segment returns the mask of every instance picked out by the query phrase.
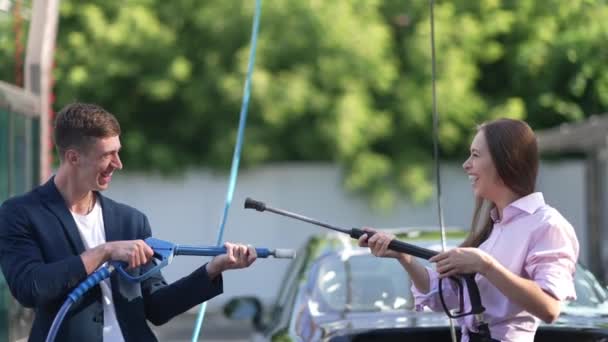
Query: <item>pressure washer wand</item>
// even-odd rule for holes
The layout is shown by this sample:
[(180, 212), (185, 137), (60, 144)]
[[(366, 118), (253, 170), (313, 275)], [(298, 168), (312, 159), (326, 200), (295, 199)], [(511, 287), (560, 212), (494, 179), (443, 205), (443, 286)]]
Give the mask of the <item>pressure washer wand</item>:
[[(136, 276), (131, 275), (125, 270), (127, 265), (123, 263), (117, 263), (116, 270), (126, 279), (132, 282), (140, 282), (146, 279), (164, 267), (171, 263), (174, 256), (182, 255), (197, 256), (215, 256), (226, 253), (226, 247), (208, 246), (196, 246), (180, 245), (167, 241), (150, 237), (144, 240), (152, 249), (154, 253), (154, 257), (156, 265), (143, 274)], [(255, 248), (258, 258), (265, 258), (272, 257), (277, 258), (295, 258), (295, 251), (291, 249), (281, 249)]]
[[(363, 234), (367, 234), (369, 238), (375, 233), (356, 228), (348, 229), (335, 226), (301, 215), (268, 206), (263, 202), (247, 198), (244, 205), (245, 209), (254, 209), (261, 212), (268, 211), (281, 215), (293, 218), (320, 226), (328, 228), (332, 230), (347, 234), (354, 239), (359, 239)], [(454, 312), (450, 312), (442, 299), (442, 304), (447, 315), (453, 318), (461, 317), (467, 315), (484, 313), (485, 309), (482, 305), (478, 287), (475, 281), (475, 274), (464, 274), (459, 276), (464, 280), (470, 298), (471, 308), (469, 312), (465, 312), (463, 304), (459, 309)], [(388, 249), (395, 251), (422, 258), (427, 260), (440, 253), (439, 252), (414, 245), (394, 239), (389, 243)], [(464, 289), (463, 284), (455, 277), (450, 277), (457, 282), (462, 299)], [(442, 290), (439, 294), (442, 295)]]
[[(196, 246), (180, 245), (176, 245), (174, 252), (174, 256), (182, 255), (197, 256), (214, 256), (222, 254), (226, 254), (227, 250), (225, 247), (204, 247)], [(259, 248), (255, 248), (257, 257), (262, 258), (274, 257), (275, 258), (287, 258), (291, 259), (295, 258), (295, 251), (291, 249), (279, 249)]]
[[(115, 261), (109, 263), (93, 273), (89, 276), (72, 291), (58, 312), (50, 328), (45, 342), (54, 342), (62, 322), (69, 310), (72, 304), (78, 301), (85, 293), (105, 279), (109, 278), (111, 273), (116, 271), (124, 278), (132, 282), (142, 282), (158, 272), (172, 261), (173, 257), (179, 255), (202, 256), (215, 256), (227, 253), (226, 247), (192, 246), (175, 244), (167, 241), (150, 237), (144, 240), (152, 249), (154, 253), (153, 257), (155, 265), (142, 274), (135, 276), (126, 271), (128, 264), (123, 262)], [(295, 251), (290, 249), (281, 249), (255, 248), (258, 257), (263, 258), (273, 257), (276, 258), (295, 258)]]
[[(359, 239), (362, 235), (367, 234), (368, 238), (372, 236), (375, 233), (356, 228), (348, 229), (335, 226), (301, 215), (284, 210), (273, 208), (267, 205), (263, 202), (247, 198), (244, 205), (245, 209), (254, 209), (261, 212), (268, 211), (281, 215), (293, 218), (327, 228), (336, 231), (347, 234), (354, 239)], [(439, 253), (436, 251), (420, 247), (394, 239), (389, 244), (388, 248), (395, 251), (411, 255), (425, 259), (429, 259)]]

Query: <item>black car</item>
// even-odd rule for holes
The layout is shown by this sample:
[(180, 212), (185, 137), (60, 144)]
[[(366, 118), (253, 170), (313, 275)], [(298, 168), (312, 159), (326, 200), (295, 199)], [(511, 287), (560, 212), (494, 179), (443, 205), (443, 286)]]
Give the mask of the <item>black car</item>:
[[(451, 341), (449, 323), (445, 313), (427, 311), (415, 312), (408, 275), (395, 260), (375, 257), (371, 255), (368, 248), (360, 248), (349, 236), (333, 233), (313, 236), (299, 251), (298, 255), (286, 273), (275, 304), (268, 310), (263, 310), (261, 303), (256, 297), (241, 297), (230, 300), (225, 307), (225, 314), (232, 319), (251, 319), (256, 330), (253, 341)], [(552, 325), (541, 324), (536, 334), (535, 341), (608, 341), (608, 293), (590, 272), (578, 264), (575, 276), (577, 300), (564, 304), (560, 318)], [(408, 230), (396, 232), (398, 239), (432, 249), (440, 248), (437, 234)], [(463, 232), (451, 232), (448, 236), (451, 242), (458, 242), (463, 236)], [(456, 336), (460, 335), (457, 327)]]

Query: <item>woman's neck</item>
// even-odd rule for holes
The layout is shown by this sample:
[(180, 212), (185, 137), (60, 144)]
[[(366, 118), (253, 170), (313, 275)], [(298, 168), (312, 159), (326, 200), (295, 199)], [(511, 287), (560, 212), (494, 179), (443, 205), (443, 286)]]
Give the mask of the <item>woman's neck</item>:
[(522, 196), (516, 194), (512, 191), (509, 189), (504, 189), (506, 190), (501, 193), (494, 199), (492, 201), (495, 205), (500, 219), (502, 219), (503, 215), (503, 210), (510, 204), (522, 197)]

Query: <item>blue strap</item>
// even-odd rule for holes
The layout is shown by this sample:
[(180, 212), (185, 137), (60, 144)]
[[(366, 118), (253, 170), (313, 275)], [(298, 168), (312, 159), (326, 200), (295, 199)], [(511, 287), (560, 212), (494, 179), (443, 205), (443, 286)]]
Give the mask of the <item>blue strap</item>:
[[(232, 201), (237, 178), (241, 152), (243, 143), (249, 99), (250, 97), (251, 79), (255, 62), (258, 31), (261, 11), (261, 0), (256, 0), (256, 4), (251, 37), (251, 48), (249, 57), (248, 68), (244, 89), (244, 94), (240, 114), (239, 124), (236, 144), (233, 156), (229, 182), (225, 204), (217, 237), (216, 245), (219, 246), (223, 245), (223, 236), (230, 206)], [(192, 342), (198, 341), (200, 330), (203, 322), (206, 309), (206, 302), (204, 302), (200, 308), (193, 333)]]

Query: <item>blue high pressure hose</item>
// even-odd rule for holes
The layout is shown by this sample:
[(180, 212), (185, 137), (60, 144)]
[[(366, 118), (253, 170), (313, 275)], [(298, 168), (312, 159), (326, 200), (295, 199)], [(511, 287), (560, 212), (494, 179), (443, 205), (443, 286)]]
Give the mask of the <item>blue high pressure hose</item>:
[[(217, 237), (216, 245), (222, 245), (224, 231), (229, 209), (232, 201), (237, 178), (241, 152), (243, 143), (245, 126), (250, 95), (251, 80), (255, 62), (256, 50), (259, 24), (261, 13), (261, 0), (256, 0), (255, 10), (251, 38), (251, 47), (249, 57), (248, 68), (244, 88), (244, 94), (240, 114), (239, 124), (236, 144), (233, 156), (228, 189), (227, 191), (225, 204)], [(206, 301), (200, 306), (192, 337), (192, 342), (197, 342), (199, 337), (200, 331), (206, 310)]]
[[(179, 255), (202, 256), (214, 256), (226, 253), (226, 247), (217, 247), (177, 245), (170, 242), (152, 238), (146, 238), (145, 242), (154, 250), (154, 257), (157, 261), (156, 265), (146, 272), (138, 276), (132, 276), (125, 271), (126, 263), (118, 262), (113, 262), (109, 263), (93, 273), (89, 276), (71, 292), (66, 300), (59, 310), (49, 330), (46, 340), (46, 342), (53, 342), (66, 315), (70, 308), (76, 302), (90, 289), (109, 277), (115, 270), (119, 272), (121, 276), (132, 282), (140, 282), (148, 278), (170, 263), (173, 257)], [(272, 257), (279, 258), (295, 258), (295, 251), (288, 249), (278, 249), (256, 248), (257, 257), (264, 258)]]
[(53, 342), (58, 332), (60, 326), (71, 306), (74, 303), (79, 299), (91, 288), (110, 276), (114, 270), (115, 266), (111, 264), (101, 268), (93, 273), (74, 289), (68, 296), (68, 298), (60, 308), (52, 324), (46, 339), (46, 342)]

